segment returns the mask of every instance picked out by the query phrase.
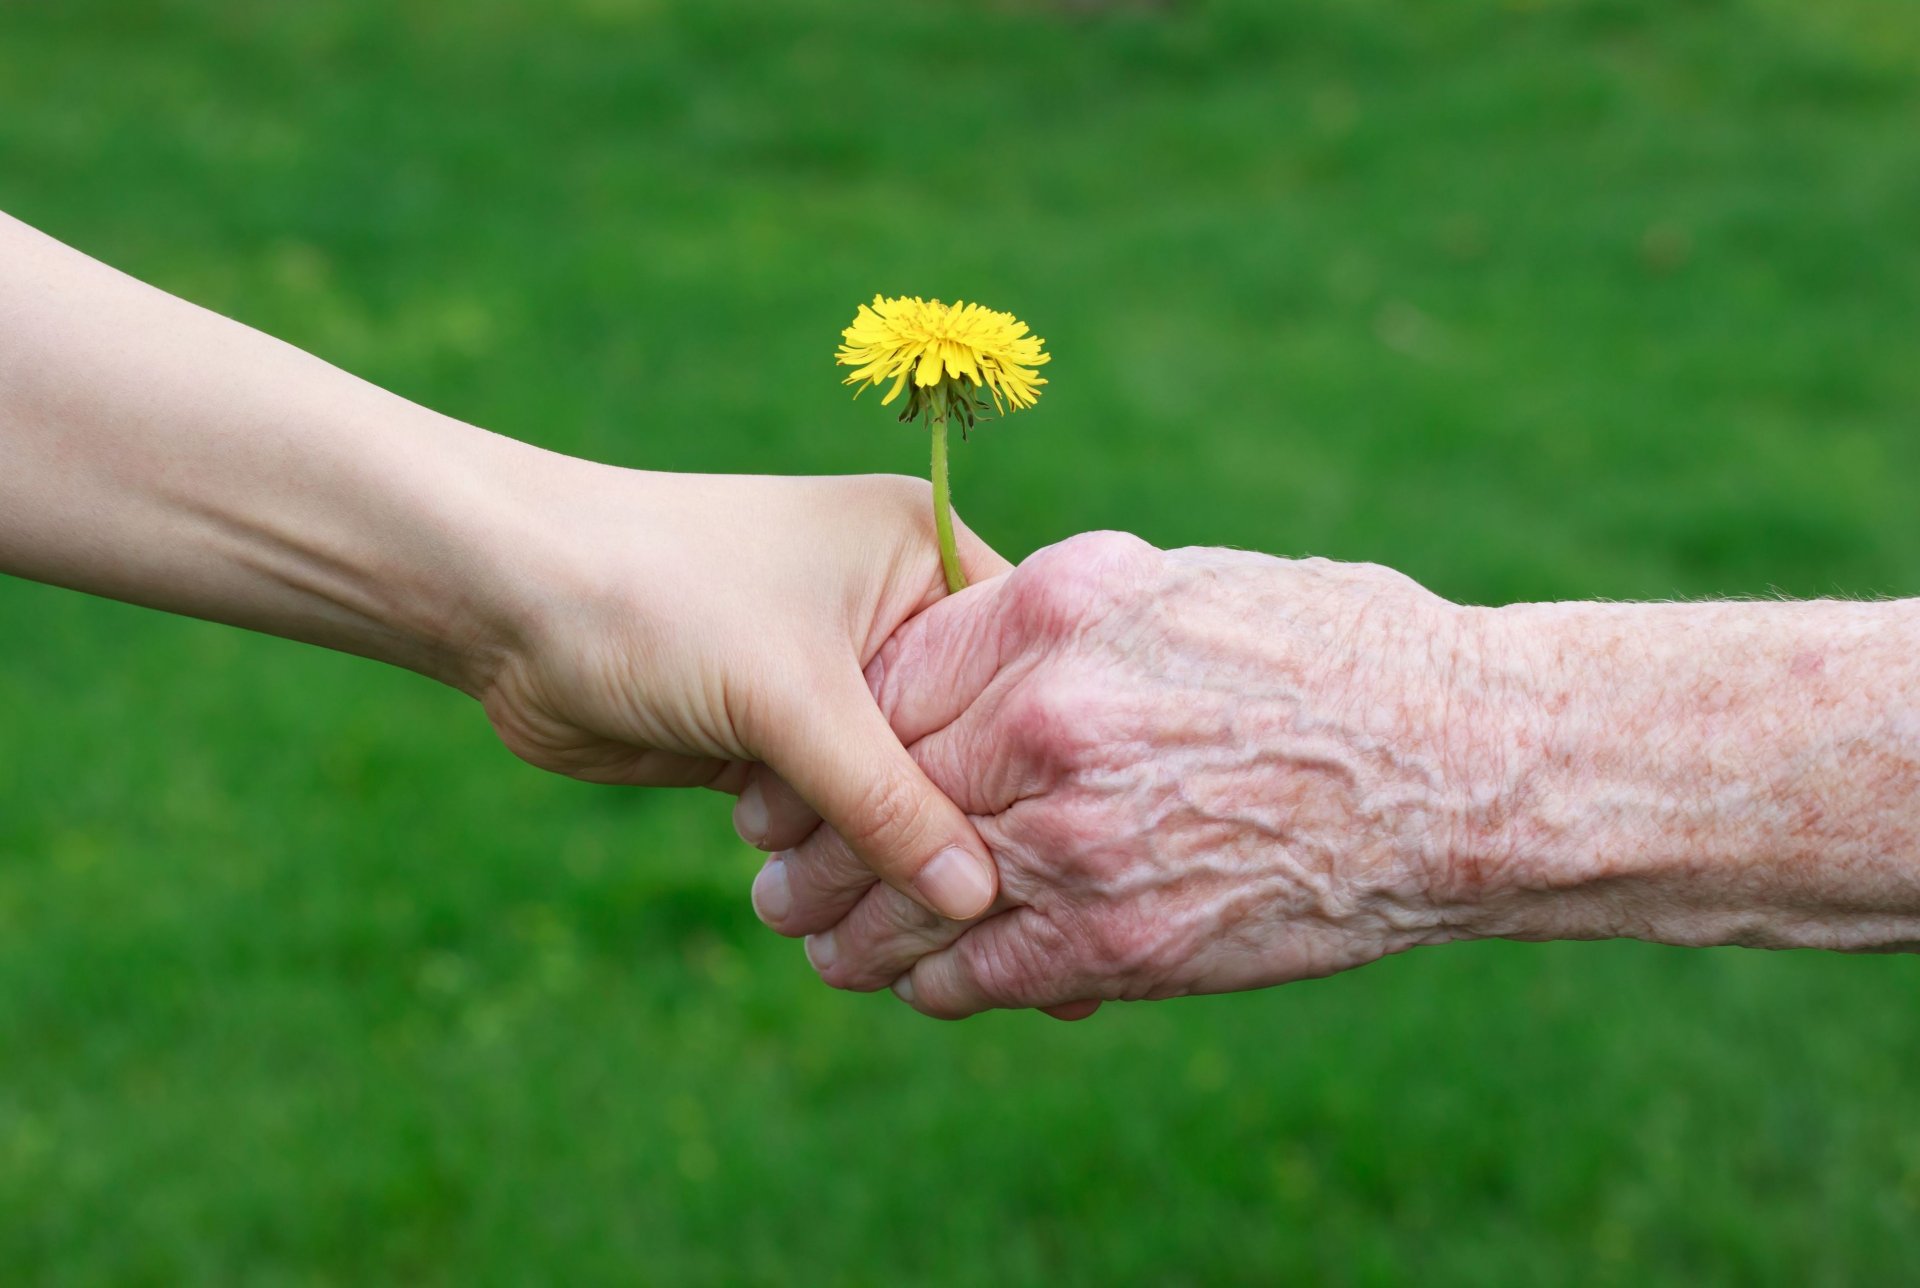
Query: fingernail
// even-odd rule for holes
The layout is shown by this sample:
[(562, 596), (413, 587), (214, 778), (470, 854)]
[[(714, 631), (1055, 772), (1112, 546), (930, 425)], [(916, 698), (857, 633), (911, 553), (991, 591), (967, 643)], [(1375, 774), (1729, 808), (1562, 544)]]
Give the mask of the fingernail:
[(805, 941), (805, 950), (809, 959), (816, 971), (823, 972), (833, 964), (837, 954), (837, 948), (832, 930), (808, 936)]
[(895, 995), (902, 1001), (910, 1005), (914, 1002), (915, 993), (910, 975), (903, 975), (894, 982), (891, 987)]
[(769, 824), (769, 814), (760, 782), (756, 781), (750, 782), (740, 795), (733, 810), (733, 819), (737, 834), (750, 845), (759, 846), (766, 836)]
[(791, 894), (789, 878), (785, 862), (777, 857), (766, 863), (757, 875), (752, 888), (752, 902), (758, 916), (766, 925), (773, 926), (785, 919), (791, 908)]
[(992, 880), (981, 861), (963, 849), (952, 847), (941, 852), (925, 865), (913, 879), (913, 885), (937, 911), (954, 920), (970, 919), (985, 910), (992, 895)]

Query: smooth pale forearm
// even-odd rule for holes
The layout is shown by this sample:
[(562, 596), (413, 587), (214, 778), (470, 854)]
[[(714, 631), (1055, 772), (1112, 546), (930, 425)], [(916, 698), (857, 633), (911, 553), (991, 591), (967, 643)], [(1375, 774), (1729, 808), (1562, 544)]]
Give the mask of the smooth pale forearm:
[(1462, 612), (1474, 650), (1459, 680), (1475, 722), (1458, 735), (1470, 766), (1461, 831), (1451, 844), (1453, 892), (1475, 904), (1474, 933), (1534, 939), (1627, 936), (1672, 943), (1899, 950), (1920, 947), (1920, 601), (1869, 603), (1823, 601), (1680, 604), (1541, 604)]
[(0, 571), (295, 638), (400, 664), (476, 692), (517, 628), (525, 563), (539, 536), (522, 495), (562, 459), (429, 411), (252, 329), (146, 286), (11, 219), (0, 218)]
[[(861, 669), (884, 638), (940, 592), (926, 484), (884, 476), (824, 478), (665, 474), (626, 470), (544, 452), (412, 405), (267, 336), (156, 291), (0, 215), (0, 571), (272, 633), (407, 666), (478, 697), (498, 735), (519, 756), (546, 769), (602, 783), (715, 787), (742, 794), (741, 824), (761, 842), (829, 820), (853, 837), (871, 870), (948, 916), (971, 916), (993, 897), (993, 871), (969, 822), (918, 770), (871, 701)], [(963, 529), (959, 557), (975, 579), (1004, 571), (1005, 563)]]

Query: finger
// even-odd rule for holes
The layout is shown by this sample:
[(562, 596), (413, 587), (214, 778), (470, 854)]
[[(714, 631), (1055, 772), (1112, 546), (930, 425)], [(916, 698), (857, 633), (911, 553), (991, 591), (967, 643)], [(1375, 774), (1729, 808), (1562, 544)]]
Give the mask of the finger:
[(1058, 1006), (1051, 1006), (1039, 1008), (1046, 1014), (1058, 1020), (1072, 1022), (1086, 1019), (1095, 1013), (1102, 1004), (1099, 1000), (1086, 999)]
[(1072, 957), (1060, 933), (1044, 915), (1023, 906), (976, 924), (948, 947), (919, 959), (892, 987), (896, 995), (922, 1013), (936, 1018), (959, 1019), (988, 1009), (1065, 1007), (1086, 1000), (1097, 990), (1093, 981), (1071, 966)]
[(746, 777), (733, 813), (734, 826), (741, 839), (761, 850), (771, 852), (791, 848), (806, 839), (819, 825), (819, 815), (776, 774), (762, 766), (754, 766)]
[(964, 814), (933, 785), (895, 736), (857, 673), (849, 669), (845, 683), (825, 687), (810, 709), (789, 713), (765, 759), (846, 841), (852, 850), (881, 878), (941, 915), (964, 921), (990, 906), (997, 889), (997, 877), (984, 845)]
[(754, 886), (754, 903), (761, 920), (781, 934), (795, 936), (819, 933), (841, 922), (872, 888), (883, 887), (875, 873), (831, 827), (819, 827), (799, 845), (777, 855), (764, 867)]
[(874, 991), (889, 986), (923, 956), (946, 947), (968, 930), (968, 924), (937, 917), (887, 885), (874, 885), (839, 924), (808, 938), (808, 956), (823, 980), (832, 987), (857, 991)]
[(978, 699), (1001, 668), (1002, 595), (1007, 581), (995, 577), (940, 600), (900, 626), (866, 665), (866, 678), (870, 690), (900, 740), (909, 745), (954, 721)]

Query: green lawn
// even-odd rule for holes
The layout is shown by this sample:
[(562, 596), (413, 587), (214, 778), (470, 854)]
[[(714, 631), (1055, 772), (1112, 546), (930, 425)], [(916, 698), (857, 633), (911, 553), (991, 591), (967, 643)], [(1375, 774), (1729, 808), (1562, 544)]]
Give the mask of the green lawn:
[[(583, 0), (301, 4), (65, 0), (0, 6), (0, 206), (163, 287), (250, 321), (434, 407), (559, 449), (680, 470), (919, 471), (925, 440), (846, 400), (830, 356), (853, 305), (876, 291), (975, 296), (1032, 320), (1057, 355), (1041, 407), (957, 449), (957, 497), (972, 525), (1012, 556), (1085, 528), (1394, 563), (1456, 599), (1920, 591), (1920, 7), (1900, 0), (1207, 0), (1098, 15), (1009, 0)], [(1229, 998), (1112, 1009), (1080, 1027), (1011, 1014), (942, 1027), (882, 997), (833, 995), (748, 910), (753, 857), (731, 838), (723, 799), (590, 788), (535, 773), (499, 749), (465, 699), (373, 665), (15, 582), (0, 582), (0, 1279), (10, 1284), (363, 1284), (1897, 1284), (1920, 1262), (1920, 974), (1910, 959), (1484, 944), (1416, 953), (1340, 979)]]

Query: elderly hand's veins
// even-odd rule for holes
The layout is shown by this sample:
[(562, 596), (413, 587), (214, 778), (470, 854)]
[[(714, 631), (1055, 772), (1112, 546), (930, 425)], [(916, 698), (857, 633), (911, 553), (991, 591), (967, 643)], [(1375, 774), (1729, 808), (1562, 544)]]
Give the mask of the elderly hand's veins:
[[(930, 1012), (1234, 990), (1333, 972), (1413, 946), (1469, 937), (1640, 937), (1684, 944), (1908, 948), (1920, 943), (1920, 603), (1559, 604), (1483, 609), (1452, 606), (1389, 569), (1213, 550), (1156, 551), (1135, 539), (1104, 533), (1043, 550), (1008, 578), (999, 606), (1001, 671), (925, 764), (943, 790), (983, 793), (983, 766), (1004, 791), (976, 821), (1002, 869), (1000, 913), (946, 938), (972, 983), (952, 999), (915, 995)], [(829, 977), (880, 986), (915, 962), (894, 956), (882, 899), (848, 936)]]

